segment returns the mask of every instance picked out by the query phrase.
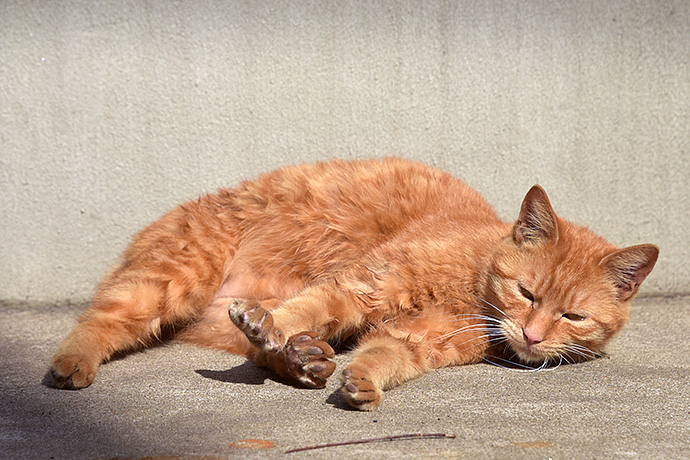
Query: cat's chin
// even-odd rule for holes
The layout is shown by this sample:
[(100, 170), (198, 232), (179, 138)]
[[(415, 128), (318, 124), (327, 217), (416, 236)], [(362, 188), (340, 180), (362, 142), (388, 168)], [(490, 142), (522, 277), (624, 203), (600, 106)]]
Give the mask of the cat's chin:
[(512, 348), (520, 362), (524, 364), (530, 365), (535, 364), (542, 364), (545, 360), (549, 360), (549, 357), (531, 350), (525, 346), (517, 345), (513, 345)]

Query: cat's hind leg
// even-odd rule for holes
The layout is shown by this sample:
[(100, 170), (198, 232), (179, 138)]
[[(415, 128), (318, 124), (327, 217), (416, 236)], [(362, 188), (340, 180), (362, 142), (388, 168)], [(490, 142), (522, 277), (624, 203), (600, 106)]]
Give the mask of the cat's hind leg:
[(293, 379), (308, 387), (317, 388), (324, 387), (327, 378), (335, 371), (335, 364), (330, 360), (335, 353), (327, 341), (331, 339), (345, 338), (359, 330), (364, 323), (364, 317), (354, 295), (350, 292), (340, 289), (333, 284), (324, 284), (308, 288), (269, 312), (258, 304), (245, 301), (232, 302), (228, 311), (230, 318), (255, 346), (254, 361), (259, 365), (271, 368), (280, 375)]
[(169, 326), (182, 326), (195, 321), (200, 309), (210, 302), (213, 290), (194, 290), (180, 280), (159, 277), (152, 268), (142, 271), (123, 270), (108, 276), (101, 285), (89, 308), (82, 314), (77, 325), (59, 346), (51, 362), (50, 371), (55, 386), (59, 388), (78, 389), (89, 386), (93, 381), (101, 363), (111, 358), (114, 353), (131, 350), (146, 345), (160, 338), (162, 328)]
[(144, 342), (159, 331), (160, 323), (159, 315), (152, 310), (157, 309), (163, 298), (162, 288), (155, 283), (147, 282), (132, 282), (127, 284), (117, 284), (101, 290), (94, 299), (91, 306), (82, 314), (78, 324), (59, 346), (52, 360), (50, 369), (55, 387), (70, 389), (79, 389), (88, 386), (93, 382), (100, 364), (111, 357), (114, 352), (133, 347)]
[(327, 378), (335, 371), (335, 364), (331, 359), (334, 355), (334, 351), (328, 343), (324, 341), (318, 333), (311, 331), (304, 331), (287, 337), (281, 329), (275, 326), (272, 313), (265, 309), (257, 302), (241, 300), (234, 300), (230, 305), (228, 312), (231, 320), (246, 336), (256, 348), (253, 358), (258, 365), (271, 368), (280, 375), (297, 381), (310, 388), (320, 388), (325, 386)]
[(240, 230), (235, 219), (225, 212), (231, 199), (230, 193), (206, 196), (179, 206), (137, 234), (123, 256), (122, 263), (102, 280), (90, 307), (84, 312), (77, 325), (59, 347), (51, 362), (51, 372), (55, 387), (77, 389), (91, 385), (100, 363), (111, 358), (114, 353), (126, 351), (148, 344), (157, 339), (162, 328), (181, 328), (194, 323), (213, 300), (224, 279), (225, 271), (236, 251)]

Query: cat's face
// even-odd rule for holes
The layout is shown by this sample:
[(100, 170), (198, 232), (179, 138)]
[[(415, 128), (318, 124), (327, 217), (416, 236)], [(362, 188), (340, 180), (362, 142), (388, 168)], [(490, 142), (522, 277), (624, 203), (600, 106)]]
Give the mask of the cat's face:
[(608, 282), (605, 271), (598, 263), (603, 257), (598, 255), (589, 259), (579, 259), (579, 255), (570, 255), (565, 251), (557, 251), (553, 248), (545, 248), (541, 251), (535, 248), (525, 248), (496, 259), (491, 283), (493, 302), (499, 310), (491, 313), (501, 318), (501, 332), (512, 350), (522, 362), (534, 364), (563, 357), (569, 362), (595, 357), (612, 336), (622, 328), (628, 317), (628, 303), (620, 301), (614, 289)]
[(533, 364), (555, 361), (575, 362), (599, 356), (602, 347), (624, 326), (628, 317), (628, 303), (635, 295), (640, 284), (653, 268), (659, 250), (653, 245), (636, 246), (619, 250), (588, 230), (557, 218), (554, 213), (543, 190), (538, 189), (537, 193), (529, 192), (512, 236), (506, 240), (494, 259), (488, 281), (490, 302), (493, 306), (486, 312), (500, 319), (497, 324), (511, 351), (521, 362)]

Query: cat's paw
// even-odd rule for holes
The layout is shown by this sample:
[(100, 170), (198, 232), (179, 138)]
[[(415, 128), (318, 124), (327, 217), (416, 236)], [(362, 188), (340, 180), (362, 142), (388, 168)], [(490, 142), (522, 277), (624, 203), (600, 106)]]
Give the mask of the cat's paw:
[(236, 299), (230, 305), (228, 309), (228, 313), (231, 320), (247, 337), (252, 343), (264, 351), (270, 353), (276, 353), (283, 349), (285, 342), (285, 337), (281, 330), (275, 327), (272, 315), (257, 302)]
[(51, 363), (50, 373), (51, 373), (53, 384), (56, 388), (76, 390), (87, 387), (93, 382), (97, 373), (99, 362), (86, 355), (80, 354), (56, 354)]
[(323, 388), (326, 384), (327, 378), (335, 371), (336, 365), (331, 359), (334, 355), (334, 351), (329, 344), (321, 340), (316, 332), (303, 332), (290, 337), (284, 349), (284, 352), (288, 373), (304, 385), (310, 388)]
[(383, 397), (382, 391), (369, 379), (366, 372), (356, 367), (347, 367), (342, 374), (342, 392), (350, 406), (357, 409), (370, 411), (378, 408), (382, 401)]

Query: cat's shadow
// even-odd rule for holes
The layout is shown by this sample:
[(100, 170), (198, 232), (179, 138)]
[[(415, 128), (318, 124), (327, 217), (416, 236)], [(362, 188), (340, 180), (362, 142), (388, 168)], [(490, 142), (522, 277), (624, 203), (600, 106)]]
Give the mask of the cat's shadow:
[(349, 405), (347, 401), (340, 388), (329, 395), (325, 402), (329, 404), (338, 409), (355, 412), (360, 412), (360, 410), (353, 407)]
[[(230, 369), (222, 370), (198, 369), (194, 372), (203, 377), (226, 383), (231, 383), (251, 385), (262, 385), (268, 380), (301, 389), (306, 388), (294, 384), (296, 383), (281, 378), (270, 371), (256, 366), (253, 362), (249, 361)], [(356, 411), (347, 402), (339, 389), (329, 395), (325, 402), (336, 408), (351, 411)]]
[(253, 385), (262, 385), (268, 380), (283, 383), (285, 382), (269, 371), (256, 366), (250, 360), (244, 363), (229, 369), (223, 370), (198, 369), (194, 372), (203, 377), (226, 383), (233, 383)]

